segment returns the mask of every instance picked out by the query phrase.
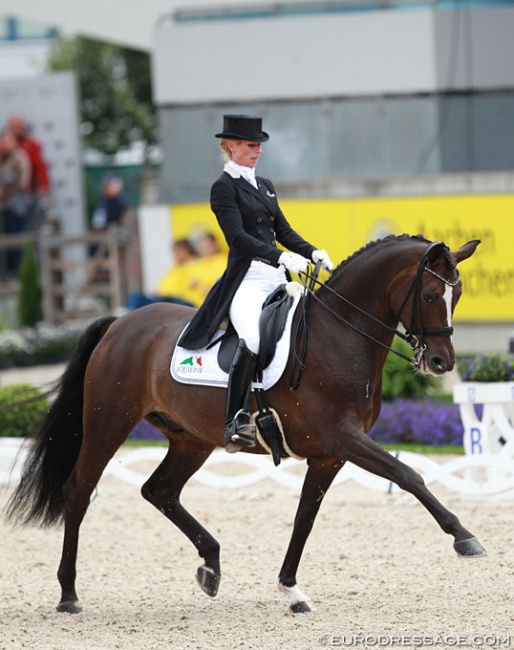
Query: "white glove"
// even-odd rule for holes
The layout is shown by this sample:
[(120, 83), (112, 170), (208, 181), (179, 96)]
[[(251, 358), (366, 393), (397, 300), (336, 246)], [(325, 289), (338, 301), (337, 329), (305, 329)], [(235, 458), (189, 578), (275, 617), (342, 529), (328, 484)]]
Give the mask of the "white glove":
[(306, 271), (310, 262), (308, 259), (296, 253), (290, 252), (283, 252), (280, 256), (278, 262), (284, 266), (287, 270), (293, 273), (298, 273)]
[(333, 264), (326, 250), (315, 250), (312, 254), (312, 260), (316, 263), (320, 260), (322, 268), (328, 271), (333, 271)]

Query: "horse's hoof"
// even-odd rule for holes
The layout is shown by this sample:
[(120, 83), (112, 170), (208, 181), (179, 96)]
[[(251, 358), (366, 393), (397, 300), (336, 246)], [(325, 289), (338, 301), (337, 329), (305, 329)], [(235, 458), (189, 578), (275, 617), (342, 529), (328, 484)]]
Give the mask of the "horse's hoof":
[(461, 557), (465, 558), (485, 556), (487, 553), (475, 536), (472, 538), (455, 542), (453, 546), (457, 554)]
[(309, 613), (315, 611), (315, 608), (312, 601), (302, 601), (294, 604), (290, 606), (288, 611), (294, 614), (303, 613)]
[(83, 612), (82, 608), (78, 605), (78, 601), (68, 601), (64, 602), (60, 602), (56, 608), (57, 611), (62, 613), (77, 614)]
[(212, 569), (204, 565), (198, 568), (196, 574), (196, 579), (200, 587), (208, 596), (213, 597), (217, 595), (220, 583), (221, 576), (216, 574)]

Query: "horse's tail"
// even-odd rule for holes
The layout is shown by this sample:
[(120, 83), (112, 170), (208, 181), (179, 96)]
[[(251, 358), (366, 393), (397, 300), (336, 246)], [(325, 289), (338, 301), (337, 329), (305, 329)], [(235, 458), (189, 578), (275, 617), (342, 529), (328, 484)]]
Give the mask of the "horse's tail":
[(82, 334), (75, 350), (57, 386), (57, 395), (37, 429), (22, 470), (20, 483), (7, 504), (6, 515), (8, 520), (24, 525), (38, 523), (42, 526), (47, 526), (57, 523), (62, 518), (64, 505), (63, 498), (63, 487), (72, 472), (78, 457), (82, 441), (83, 393), (85, 371), (93, 351), (116, 317), (104, 317), (93, 322)]

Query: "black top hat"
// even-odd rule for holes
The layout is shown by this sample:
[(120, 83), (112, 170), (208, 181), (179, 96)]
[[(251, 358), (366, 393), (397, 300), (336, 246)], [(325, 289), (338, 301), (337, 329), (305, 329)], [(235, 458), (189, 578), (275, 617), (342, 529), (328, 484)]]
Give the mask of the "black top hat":
[(262, 118), (253, 116), (243, 115), (224, 115), (223, 120), (223, 132), (215, 135), (215, 137), (220, 138), (238, 139), (259, 142), (264, 142), (268, 140), (269, 136), (266, 132), (262, 131)]

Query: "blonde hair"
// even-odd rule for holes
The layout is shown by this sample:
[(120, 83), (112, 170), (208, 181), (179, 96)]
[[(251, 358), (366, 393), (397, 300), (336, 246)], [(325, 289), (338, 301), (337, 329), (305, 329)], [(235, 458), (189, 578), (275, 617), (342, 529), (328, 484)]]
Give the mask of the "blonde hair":
[(229, 139), (227, 138), (222, 138), (220, 141), (219, 145), (221, 150), (221, 154), (222, 158), (225, 163), (230, 161), (232, 159), (232, 155), (228, 147), (228, 143)]

